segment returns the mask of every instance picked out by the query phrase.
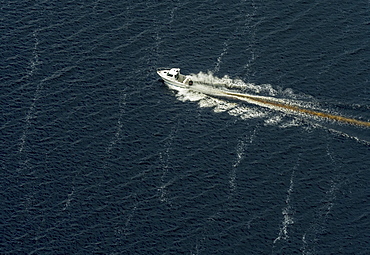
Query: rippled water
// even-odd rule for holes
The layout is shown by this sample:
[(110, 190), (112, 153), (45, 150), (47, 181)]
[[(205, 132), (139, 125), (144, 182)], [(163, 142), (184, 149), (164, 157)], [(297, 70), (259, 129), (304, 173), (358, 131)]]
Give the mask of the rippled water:
[(184, 89), (174, 90), (157, 81), (156, 68), (164, 66), (177, 67), (205, 82), (228, 81), (240, 92), (269, 97), (328, 113), (370, 122), (369, 80), (370, 8), (368, 1), (342, 3), (335, 1), (190, 1), (73, 1), (61, 2), (39, 1), (6, 1), (0, 8), (2, 25), (0, 78), (1, 84), (1, 167), (2, 193), (0, 254), (316, 254), (366, 254), (370, 248), (368, 240), (370, 236), (368, 216), (369, 178), (369, 128), (333, 121), (256, 104), (209, 95)]

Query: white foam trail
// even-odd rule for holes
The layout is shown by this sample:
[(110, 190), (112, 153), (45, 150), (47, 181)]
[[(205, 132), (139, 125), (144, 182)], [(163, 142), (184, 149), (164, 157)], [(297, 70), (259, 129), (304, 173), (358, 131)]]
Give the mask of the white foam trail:
[(229, 182), (230, 186), (230, 190), (233, 192), (236, 188), (236, 173), (237, 175), (236, 169), (240, 164), (245, 157), (248, 146), (253, 143), (256, 133), (258, 127), (259, 126), (255, 127), (252, 133), (252, 134), (244, 136), (243, 138), (239, 139), (238, 144), (236, 148), (236, 158), (235, 162), (232, 166), (232, 168), (230, 172), (230, 178)]
[(234, 116), (239, 117), (244, 120), (249, 119), (261, 118), (265, 118), (270, 114), (267, 112), (252, 106), (251, 107), (243, 106), (239, 106), (227, 112), (231, 115)]
[[(256, 41), (256, 29), (257, 23), (254, 18), (257, 12), (257, 7), (254, 1), (241, 0), (236, 7), (238, 10), (239, 14), (235, 24), (233, 24), (234, 30), (230, 35), (224, 42), (222, 51), (218, 57), (213, 72), (218, 73), (220, 69), (224, 55), (228, 52), (230, 45), (235, 43), (239, 43), (237, 38), (248, 38), (248, 42), (249, 42), (246, 46), (250, 56), (248, 57), (247, 64), (243, 66), (247, 71), (247, 76), (251, 74), (250, 68), (255, 60), (257, 55), (254, 50)], [(251, 12), (250, 7), (253, 7)]]
[(31, 77), (35, 74), (38, 69), (38, 66), (43, 62), (40, 60), (38, 47), (39, 43), (38, 34), (38, 30), (35, 30), (32, 34), (33, 39), (34, 43), (33, 42), (32, 56), (29, 62), (28, 70), (27, 73), (18, 81), (23, 81), (23, 80)]
[(228, 40), (224, 42), (224, 46), (223, 51), (217, 59), (217, 61), (216, 65), (214, 69), (214, 73), (216, 73), (220, 70), (220, 66), (222, 61), (223, 56), (227, 53), (229, 44), (229, 41)]
[(73, 200), (73, 197), (75, 189), (73, 185), (73, 187), (71, 193), (69, 193), (67, 198), (64, 202), (63, 200), (64, 206), (63, 210), (62, 208), (63, 211), (67, 209), (70, 205), (72, 200)]
[[(191, 74), (191, 77), (195, 84), (195, 85), (199, 84), (208, 86), (208, 89), (214, 88), (227, 89), (235, 89), (239, 92), (247, 92), (256, 94), (260, 94), (270, 96), (275, 96), (279, 94), (285, 95), (285, 96), (289, 95), (293, 97), (293, 96), (297, 96), (290, 90), (281, 91), (281, 92), (275, 89), (269, 84), (265, 84), (257, 85), (253, 83), (246, 83), (239, 79), (232, 79), (226, 75), (224, 77), (220, 78), (214, 75), (214, 72), (208, 71), (207, 73), (201, 72), (197, 74)], [(288, 91), (291, 91), (289, 94)]]
[(173, 87), (174, 89), (178, 91), (177, 95), (176, 95), (179, 100), (184, 102), (186, 101), (190, 101), (194, 102), (195, 101), (199, 101), (203, 99), (209, 97), (205, 94), (197, 92), (182, 88), (177, 88)]
[(361, 144), (368, 146), (370, 146), (370, 141), (369, 141), (362, 139), (359, 138), (355, 136), (352, 136), (348, 134), (341, 131), (336, 130), (332, 128), (328, 128), (325, 130), (329, 130), (328, 131), (337, 135), (340, 136), (352, 139)]
[[(237, 116), (243, 119), (266, 118), (265, 125), (274, 125), (282, 122), (283, 116), (280, 112), (275, 112), (272, 114), (270, 110), (266, 109), (266, 105), (261, 103), (251, 102), (251, 105), (247, 105), (225, 99), (225, 95), (223, 91), (233, 89), (230, 91), (247, 91), (255, 93), (257, 92), (262, 94), (271, 95), (276, 95), (280, 93), (277, 90), (273, 89), (271, 85), (257, 85), (244, 82), (240, 80), (233, 80), (226, 76), (222, 78), (215, 77), (212, 72), (205, 73), (201, 72), (200, 73), (191, 75), (194, 82), (194, 84), (190, 89), (170, 87), (178, 91), (177, 98), (181, 101), (190, 101), (197, 102), (200, 107), (206, 107), (213, 108), (215, 112), (226, 112), (233, 116)], [(259, 95), (253, 95), (254, 97), (270, 99), (271, 98)], [(287, 100), (277, 98), (276, 101), (283, 101), (287, 104)], [(264, 108), (253, 106), (255, 105), (260, 105)], [(287, 123), (286, 126), (290, 126)]]
[(166, 189), (166, 187), (172, 182), (170, 181), (166, 181), (167, 177), (170, 167), (170, 152), (173, 140), (177, 132), (179, 123), (178, 123), (173, 127), (172, 127), (171, 131), (167, 138), (166, 139), (165, 147), (164, 151), (159, 153), (159, 157), (162, 170), (162, 174), (160, 182), (160, 186), (157, 189), (160, 194), (160, 198), (159, 198), (161, 202), (165, 202), (171, 205), (171, 204), (168, 200), (168, 195)]
[(31, 121), (32, 119), (36, 118), (36, 103), (40, 97), (41, 89), (42, 91), (43, 86), (42, 82), (37, 84), (35, 93), (34, 97), (25, 117), (25, 124), (24, 129), (22, 135), (20, 139), (19, 149), (18, 152), (20, 153), (24, 151), (28, 132), (32, 124)]
[[(330, 181), (330, 187), (325, 193), (325, 194), (319, 203), (321, 205), (315, 210), (313, 222), (307, 231), (303, 234), (302, 239), (302, 253), (306, 255), (311, 254), (316, 254), (316, 249), (317, 243), (319, 240), (318, 236), (324, 231), (324, 227), (325, 223), (335, 204), (336, 195), (339, 190), (341, 183), (338, 176)], [(334, 166), (337, 165), (335, 158), (329, 148), (329, 146), (327, 143), (327, 155)]]
[[(24, 129), (22, 135), (20, 139), (19, 149), (18, 152), (20, 153), (24, 151), (28, 131), (31, 126), (31, 120), (36, 117), (35, 116), (35, 111), (36, 103), (40, 96), (40, 92), (42, 88), (42, 82), (39, 82), (36, 87), (35, 94), (31, 104), (25, 118), (25, 124)], [(30, 65), (29, 70), (26, 76), (22, 77), (22, 80), (29, 77), (33, 76), (36, 71), (37, 71), (37, 66), (42, 62), (39, 60), (38, 47), (39, 43), (38, 36), (37, 37), (38, 32), (36, 29), (32, 34), (34, 40), (33, 51), (32, 57), (30, 61)]]
[(106, 150), (107, 153), (110, 153), (115, 144), (120, 141), (121, 137), (121, 134), (124, 123), (123, 118), (123, 116), (125, 112), (126, 100), (127, 94), (123, 94), (119, 102), (119, 116), (117, 122), (117, 126), (116, 131), (114, 136), (111, 140)]
[(285, 199), (286, 207), (282, 209), (283, 219), (282, 224), (278, 237), (272, 242), (275, 243), (280, 240), (286, 240), (289, 238), (288, 233), (288, 226), (294, 224), (294, 217), (293, 219), (294, 212), (293, 208), (290, 203), (291, 197), (292, 191), (293, 193), (294, 181), (294, 176), (295, 170), (293, 169), (290, 180), (290, 185), (287, 194), (286, 201)]
[(282, 122), (282, 116), (280, 115), (275, 115), (277, 116), (273, 116), (268, 119), (265, 120), (265, 124), (268, 125), (276, 125), (281, 122)]
[(124, 235), (128, 235), (129, 233), (129, 229), (132, 219), (134, 216), (138, 206), (138, 202), (135, 202), (133, 207), (130, 211), (127, 218), (123, 229), (123, 233)]
[(39, 42), (37, 34), (38, 34), (38, 30), (34, 31), (32, 35), (33, 35), (34, 41), (35, 39), (33, 50), (33, 58), (31, 60), (30, 69), (31, 69), (29, 73), (28, 72), (28, 76), (32, 76), (33, 74), (37, 69), (37, 66), (42, 62), (39, 59), (38, 48)]
[(315, 254), (316, 247), (319, 240), (318, 236), (325, 230), (324, 226), (331, 211), (335, 204), (334, 202), (336, 198), (336, 193), (338, 192), (340, 184), (332, 180), (329, 190), (325, 193), (324, 197), (320, 202), (321, 206), (315, 211), (314, 216), (313, 222), (307, 231), (303, 234), (302, 239), (302, 248), (303, 254)]
[[(213, 108), (214, 112), (224, 112), (242, 119), (262, 119), (266, 126), (272, 125), (284, 128), (299, 126), (306, 128), (315, 128), (319, 127), (336, 134), (350, 138), (369, 147), (370, 142), (353, 135), (328, 127), (329, 123), (327, 121), (332, 121), (364, 127), (370, 127), (370, 122), (344, 117), (335, 112), (322, 109), (318, 103), (310, 96), (295, 93), (290, 89), (274, 89), (270, 84), (258, 85), (247, 83), (237, 79), (233, 80), (226, 76), (219, 78), (214, 76), (212, 72), (205, 73), (202, 72), (190, 75), (194, 83), (189, 89), (172, 87), (171, 88), (178, 91), (177, 98), (182, 101), (196, 101), (200, 107), (208, 107)], [(328, 125), (324, 124), (325, 120)], [(242, 103), (247, 102), (248, 104)]]

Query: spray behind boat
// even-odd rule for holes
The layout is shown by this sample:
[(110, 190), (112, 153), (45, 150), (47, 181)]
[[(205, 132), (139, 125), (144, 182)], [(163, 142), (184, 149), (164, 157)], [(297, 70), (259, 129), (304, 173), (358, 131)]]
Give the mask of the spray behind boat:
[(221, 78), (216, 78), (210, 73), (206, 74), (202, 73), (189, 75), (182, 75), (179, 68), (174, 68), (170, 69), (161, 69), (156, 71), (163, 80), (163, 82), (171, 87), (177, 87), (184, 88), (207, 95), (234, 99), (258, 105), (263, 107), (272, 108), (280, 111), (304, 114), (321, 118), (364, 127), (370, 127), (370, 122), (366, 121), (358, 120), (341, 116), (323, 112), (323, 111), (310, 109), (291, 102), (287, 102), (283, 99), (279, 99), (272, 96), (264, 96), (254, 95), (240, 91), (240, 88), (245, 91), (247, 84), (235, 84), (232, 79), (227, 77)]

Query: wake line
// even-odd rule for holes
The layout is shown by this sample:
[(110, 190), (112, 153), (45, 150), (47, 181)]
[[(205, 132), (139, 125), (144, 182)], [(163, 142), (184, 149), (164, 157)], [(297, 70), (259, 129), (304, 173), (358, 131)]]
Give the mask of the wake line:
[(356, 125), (361, 126), (370, 127), (370, 122), (362, 121), (355, 119), (340, 116), (321, 112), (303, 108), (296, 106), (274, 101), (270, 99), (257, 96), (248, 95), (231, 92), (220, 91), (218, 92), (222, 94), (234, 98), (241, 100), (245, 100), (250, 101), (255, 103), (259, 103), (263, 105), (268, 105), (290, 110), (296, 112), (298, 112), (327, 119), (335, 120), (336, 121)]

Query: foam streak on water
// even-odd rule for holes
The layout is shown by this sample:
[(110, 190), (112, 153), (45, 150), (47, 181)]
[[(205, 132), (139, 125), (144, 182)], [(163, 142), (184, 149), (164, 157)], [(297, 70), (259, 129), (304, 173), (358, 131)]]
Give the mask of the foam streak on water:
[[(20, 139), (19, 152), (23, 152), (25, 145), (28, 131), (31, 125), (31, 119), (35, 117), (35, 111), (36, 103), (40, 96), (40, 92), (42, 88), (42, 83), (38, 82), (36, 88), (34, 96), (31, 104), (25, 118), (25, 123), (23, 133)], [(36, 31), (35, 30), (32, 34), (34, 41), (32, 58), (30, 60), (29, 70), (27, 73), (21, 80), (28, 78), (34, 75), (37, 70), (37, 66), (42, 62), (39, 59), (38, 49), (39, 41), (38, 36), (38, 32)]]
[(232, 166), (232, 168), (230, 172), (230, 181), (229, 179), (231, 193), (232, 192), (236, 189), (237, 185), (236, 181), (237, 175), (237, 168), (245, 157), (246, 155), (246, 151), (248, 148), (248, 146), (252, 144), (256, 135), (257, 130), (259, 126), (255, 127), (252, 133), (253, 134), (248, 134), (243, 137), (239, 139), (238, 144), (236, 150), (236, 158), (235, 162)]
[(282, 224), (278, 237), (273, 241), (274, 245), (277, 241), (282, 240), (286, 240), (289, 238), (288, 231), (288, 226), (294, 224), (294, 217), (293, 219), (294, 210), (291, 204), (291, 196), (293, 192), (294, 182), (295, 168), (294, 168), (291, 175), (290, 180), (290, 184), (289, 188), (287, 192), (286, 201), (285, 199), (286, 207), (282, 210), (283, 218)]
[(171, 205), (170, 201), (168, 199), (168, 195), (166, 189), (168, 185), (172, 182), (172, 180), (168, 180), (168, 173), (171, 169), (170, 158), (171, 160), (170, 152), (172, 148), (172, 144), (178, 130), (178, 127), (179, 123), (177, 122), (172, 128), (170, 133), (167, 137), (166, 139), (164, 151), (163, 151), (159, 153), (160, 165), (162, 172), (161, 176), (160, 185), (157, 189), (159, 193), (160, 198), (159, 198), (161, 202), (165, 202)]

